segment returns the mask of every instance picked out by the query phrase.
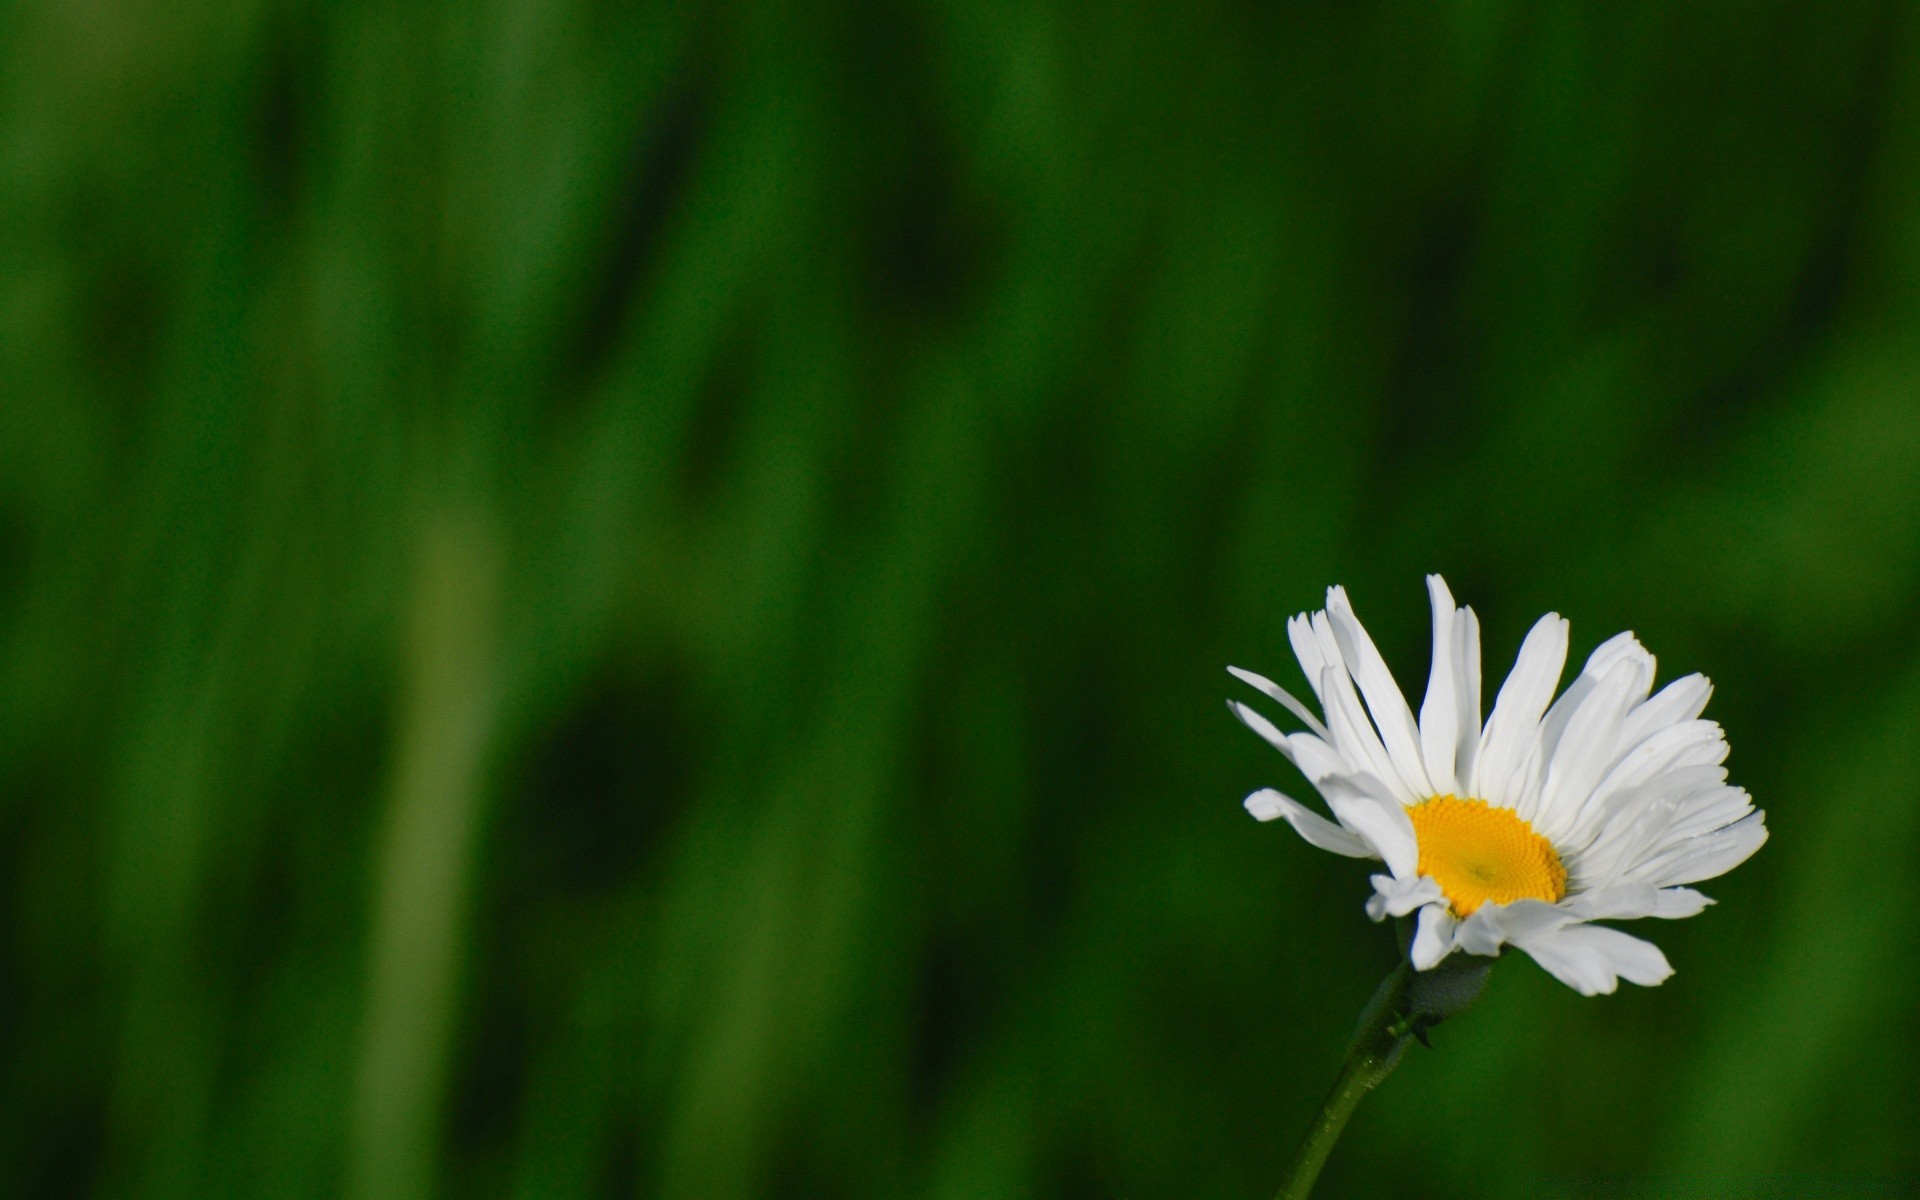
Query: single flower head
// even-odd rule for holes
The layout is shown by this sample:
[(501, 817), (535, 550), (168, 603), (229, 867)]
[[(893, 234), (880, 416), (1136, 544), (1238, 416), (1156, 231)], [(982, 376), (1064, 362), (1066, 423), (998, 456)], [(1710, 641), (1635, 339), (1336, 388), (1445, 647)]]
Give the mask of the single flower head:
[(1284, 817), (1310, 844), (1344, 855), (1385, 861), (1366, 906), (1372, 919), (1419, 913), (1409, 955), (1415, 968), (1427, 971), (1455, 950), (1490, 957), (1511, 943), (1582, 994), (1612, 993), (1620, 977), (1641, 985), (1660, 984), (1673, 970), (1656, 945), (1591, 921), (1694, 916), (1712, 901), (1686, 885), (1721, 875), (1749, 857), (1768, 837), (1763, 818), (1744, 790), (1726, 783), (1727, 744), (1718, 724), (1700, 718), (1712, 688), (1696, 673), (1652, 691), (1656, 660), (1627, 632), (1601, 643), (1571, 685), (1555, 699), (1568, 648), (1568, 622), (1552, 612), (1534, 624), (1483, 725), (1478, 622), (1471, 608), (1457, 608), (1443, 579), (1428, 576), (1433, 612), (1433, 654), (1428, 686), (1417, 719), (1340, 587), (1329, 589), (1326, 609), (1289, 619), (1288, 634), (1322, 715), (1262, 676), (1233, 667), (1230, 672), (1284, 707), (1308, 728), (1288, 735), (1249, 706), (1229, 700), (1230, 709), (1292, 762), (1324, 797), (1333, 821), (1271, 788), (1250, 794), (1244, 805), (1260, 821)]

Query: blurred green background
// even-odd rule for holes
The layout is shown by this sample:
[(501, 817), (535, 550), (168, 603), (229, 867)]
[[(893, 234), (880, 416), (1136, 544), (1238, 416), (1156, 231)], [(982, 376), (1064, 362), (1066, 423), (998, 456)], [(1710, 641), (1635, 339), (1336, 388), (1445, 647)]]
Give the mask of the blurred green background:
[(1429, 569), (1482, 615), (1491, 678), (1542, 610), (1572, 618), (1576, 653), (1632, 627), (1673, 675), (1699, 669), (1774, 837), (1695, 921), (1641, 923), (1679, 970), (1664, 987), (1584, 1000), (1518, 956), (1363, 1108), (1322, 1184), (1326, 1197), (1579, 1195), (1588, 1176), (1707, 1181), (1685, 1195), (1764, 1195), (1785, 1176), (1912, 1186), (1920, 845), (1920, 12), (1889, 3), (1084, 4), (974, 0), (882, 4), (94, 0), (0, 7), (0, 1195), (27, 1197), (1261, 1197), (1274, 1189), (1393, 945), (1362, 913), (1366, 871), (1241, 812), (1248, 790), (1305, 784), (1223, 710), (1229, 661), (1297, 682), (1281, 623), (1343, 581), (1410, 692), (1424, 684)]

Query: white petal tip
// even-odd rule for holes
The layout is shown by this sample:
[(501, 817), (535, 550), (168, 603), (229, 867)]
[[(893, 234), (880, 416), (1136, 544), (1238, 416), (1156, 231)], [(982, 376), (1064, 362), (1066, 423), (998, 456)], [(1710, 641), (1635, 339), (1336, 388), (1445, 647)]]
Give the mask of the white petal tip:
[(1263, 789), (1251, 794), (1244, 800), (1243, 805), (1247, 812), (1257, 820), (1264, 822), (1273, 820), (1282, 816), (1285, 808), (1283, 797), (1277, 792), (1271, 789)]
[(1277, 686), (1264, 676), (1250, 670), (1230, 665), (1226, 669), (1227, 673), (1235, 679), (1254, 688), (1263, 693), (1270, 694)]

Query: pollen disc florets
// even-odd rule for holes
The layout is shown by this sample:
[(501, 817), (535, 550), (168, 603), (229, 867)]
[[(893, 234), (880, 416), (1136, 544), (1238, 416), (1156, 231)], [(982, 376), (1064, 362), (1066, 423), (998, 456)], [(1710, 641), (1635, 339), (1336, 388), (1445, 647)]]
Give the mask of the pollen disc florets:
[(1557, 903), (1565, 894), (1567, 873), (1552, 845), (1510, 810), (1492, 807), (1482, 800), (1443, 795), (1408, 808), (1418, 843), (1418, 873), (1436, 880), (1456, 916), (1469, 916), (1484, 903), (1507, 904), (1522, 898)]

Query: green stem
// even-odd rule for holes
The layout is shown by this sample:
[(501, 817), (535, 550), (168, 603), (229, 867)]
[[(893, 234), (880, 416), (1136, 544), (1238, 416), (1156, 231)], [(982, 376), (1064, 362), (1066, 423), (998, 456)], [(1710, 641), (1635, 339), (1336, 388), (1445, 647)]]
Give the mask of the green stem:
[(1410, 1039), (1415, 1035), (1415, 1027), (1406, 1014), (1414, 973), (1404, 960), (1379, 986), (1362, 1017), (1345, 1064), (1330, 1094), (1304, 1140), (1288, 1182), (1277, 1195), (1276, 1200), (1306, 1200), (1327, 1159), (1362, 1097), (1391, 1073)]

